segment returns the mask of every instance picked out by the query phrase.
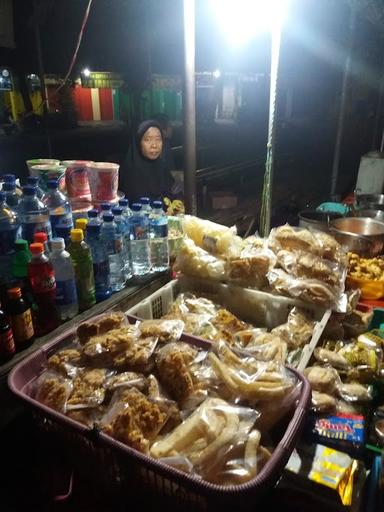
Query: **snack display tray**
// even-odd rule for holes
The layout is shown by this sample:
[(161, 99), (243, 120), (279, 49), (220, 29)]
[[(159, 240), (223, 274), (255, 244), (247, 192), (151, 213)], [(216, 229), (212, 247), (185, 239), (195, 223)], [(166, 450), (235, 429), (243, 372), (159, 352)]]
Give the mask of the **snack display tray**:
[[(201, 293), (209, 296), (226, 307), (234, 314), (240, 317), (240, 319), (251, 323), (258, 327), (266, 327), (270, 330), (286, 322), (288, 315), (292, 308), (296, 306), (305, 309), (317, 321), (313, 333), (311, 340), (303, 349), (298, 366), (299, 371), (304, 370), (311, 358), (312, 354), (318, 343), (331, 314), (331, 310), (309, 305), (301, 301), (275, 295), (234, 285), (184, 276), (171, 281), (127, 311), (127, 314), (140, 319), (157, 319), (168, 313), (171, 305), (180, 293), (184, 292)], [(195, 336), (188, 335), (187, 337), (193, 340), (205, 341)]]
[[(242, 504), (251, 508), (255, 505), (255, 499), (276, 483), (296, 444), (303, 427), (310, 402), (311, 392), (309, 382), (299, 373), (289, 368), (301, 383), (298, 401), (285, 420), (280, 439), (269, 461), (255, 478), (244, 484), (233, 486), (223, 486), (209, 483), (199, 478), (182, 472), (143, 454), (115, 440), (96, 429), (91, 429), (40, 403), (33, 398), (36, 380), (46, 368), (47, 359), (55, 352), (71, 343), (77, 335), (74, 328), (41, 348), (15, 366), (8, 378), (8, 384), (11, 391), (32, 408), (36, 421), (43, 432), (57, 436), (58, 442), (66, 447), (75, 469), (109, 492), (117, 492), (128, 500), (132, 500), (132, 494), (141, 491), (170, 500), (172, 504), (204, 510), (231, 503), (238, 508)], [(210, 344), (200, 344), (204, 348), (209, 349)], [(190, 339), (184, 337), (183, 341), (191, 343)]]

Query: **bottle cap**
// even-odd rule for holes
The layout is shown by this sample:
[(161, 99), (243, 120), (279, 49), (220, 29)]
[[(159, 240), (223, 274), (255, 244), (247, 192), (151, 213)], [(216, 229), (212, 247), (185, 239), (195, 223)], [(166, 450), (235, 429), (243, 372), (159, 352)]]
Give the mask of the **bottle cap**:
[(38, 255), (43, 253), (44, 251), (44, 247), (42, 243), (38, 243), (36, 242), (30, 244), (30, 250), (33, 256), (34, 255)]
[(71, 230), (71, 241), (74, 242), (79, 242), (83, 241), (84, 237), (83, 230), (81, 229), (76, 228)]
[(51, 240), (51, 247), (52, 251), (55, 250), (61, 250), (65, 249), (65, 243), (64, 239), (60, 237), (56, 237)]
[(104, 211), (109, 211), (111, 208), (111, 204), (107, 202), (101, 204), (101, 210)]
[(123, 211), (123, 207), (122, 209), (120, 206), (116, 206), (112, 208), (112, 214), (115, 215), (121, 215)]
[(16, 180), (16, 178), (14, 174), (7, 173), (9, 174), (3, 174), (3, 181), (6, 183), (14, 183)]
[(37, 232), (35, 233), (34, 234), (34, 242), (37, 243), (44, 244), (48, 241), (48, 237), (46, 233), (44, 232)]
[(101, 231), (101, 224), (88, 224), (86, 228), (87, 233), (96, 233)]
[(19, 239), (15, 241), (15, 250), (18, 251), (27, 251), (28, 249), (28, 243), (26, 240), (22, 239)]
[(27, 184), (33, 186), (38, 186), (39, 180), (40, 179), (36, 176), (31, 176), (27, 177)]
[(119, 205), (124, 208), (127, 207), (129, 207), (129, 200), (127, 199), (120, 199), (119, 201)]
[(14, 191), (16, 188), (16, 183), (14, 182), (4, 182), (3, 185), (3, 191)]
[(92, 209), (88, 211), (87, 214), (89, 218), (97, 218), (98, 216), (98, 210), (96, 209)]
[(77, 230), (78, 229), (85, 230), (88, 222), (88, 219), (84, 218), (78, 218), (80, 219), (76, 219), (75, 225)]
[(112, 214), (108, 213), (109, 214), (104, 214), (103, 217), (103, 221), (106, 222), (112, 222), (114, 220), (114, 216)]
[(150, 198), (148, 197), (141, 197), (140, 200), (141, 204), (144, 205), (149, 205), (150, 203)]
[(58, 189), (58, 181), (56, 180), (48, 180), (47, 183), (47, 188), (50, 189)]
[(133, 203), (131, 207), (132, 210), (137, 212), (141, 210), (142, 206), (140, 203)]
[(24, 196), (32, 196), (36, 195), (36, 187), (29, 185), (27, 185), (22, 188)]
[(156, 209), (162, 209), (162, 201), (153, 201), (153, 207)]
[(9, 298), (13, 299), (16, 298), (20, 298), (22, 295), (20, 287), (16, 287), (14, 288), (8, 289), (7, 293), (9, 297)]

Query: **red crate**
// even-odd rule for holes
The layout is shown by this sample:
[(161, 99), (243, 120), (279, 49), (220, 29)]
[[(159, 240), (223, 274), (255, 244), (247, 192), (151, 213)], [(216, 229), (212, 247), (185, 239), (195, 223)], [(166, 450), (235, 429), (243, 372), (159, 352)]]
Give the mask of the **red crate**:
[[(33, 398), (34, 382), (45, 369), (48, 357), (61, 348), (69, 344), (76, 337), (75, 328), (60, 336), (17, 364), (9, 375), (8, 384), (11, 391), (32, 408), (34, 415), (41, 429), (46, 432), (59, 434), (60, 442), (65, 443), (72, 462), (77, 471), (113, 492), (125, 493), (127, 498), (132, 500), (132, 491), (137, 492), (142, 490), (146, 493), (152, 492), (162, 497), (171, 497), (172, 503), (177, 502), (184, 507), (203, 509), (220, 506), (227, 507), (232, 503), (238, 510), (241, 505), (252, 508), (255, 504), (255, 499), (276, 483), (294, 448), (301, 432), (310, 403), (311, 391), (308, 381), (297, 371), (289, 369), (301, 382), (299, 399), (285, 420), (278, 437), (279, 441), (269, 461), (255, 478), (244, 484), (232, 486), (223, 486), (209, 483), (199, 478), (182, 472), (143, 454), (117, 441), (96, 429), (91, 429), (45, 406)], [(183, 341), (195, 343), (193, 339), (183, 335)], [(209, 343), (202, 348), (209, 348)], [(131, 317), (130, 322), (137, 320)]]

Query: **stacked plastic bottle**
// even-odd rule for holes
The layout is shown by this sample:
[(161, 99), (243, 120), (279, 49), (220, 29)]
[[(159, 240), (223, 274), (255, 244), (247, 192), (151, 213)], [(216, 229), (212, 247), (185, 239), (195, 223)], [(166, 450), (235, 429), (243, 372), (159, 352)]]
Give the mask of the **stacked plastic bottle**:
[(97, 215), (91, 214), (89, 221), (86, 227), (86, 241), (90, 249), (93, 263), (93, 271), (96, 297), (96, 301), (99, 302), (108, 298), (111, 294), (110, 277), (108, 256), (101, 237), (101, 220), (99, 219), (97, 210), (93, 210)]
[(111, 289), (114, 292), (121, 290), (125, 285), (124, 264), (122, 250), (122, 236), (114, 220), (114, 216), (108, 213), (103, 215), (103, 223), (101, 227), (101, 239), (108, 257), (110, 280)]
[(15, 242), (19, 227), (19, 222), (16, 213), (5, 203), (6, 197), (4, 192), (0, 192), (0, 277), (3, 281), (8, 282), (10, 275), (10, 269), (11, 259), (14, 253)]
[[(60, 232), (60, 229), (73, 229), (73, 223), (71, 206), (69, 201), (66, 197), (58, 188), (58, 182), (55, 180), (49, 180), (47, 183), (47, 191), (42, 198), (42, 202), (49, 209), (49, 217), (52, 229), (52, 236), (57, 237)], [(57, 232), (57, 228), (59, 228), (59, 233)]]
[(51, 261), (55, 273), (56, 283), (56, 304), (60, 318), (63, 321), (73, 318), (78, 313), (79, 309), (76, 286), (75, 273), (73, 263), (70, 255), (65, 249), (65, 243), (63, 238), (53, 238), (51, 242)]
[(142, 213), (142, 206), (139, 202), (132, 204), (132, 214), (129, 218), (130, 234), (130, 246), (132, 270), (133, 276), (142, 276), (148, 274), (151, 269), (150, 244), (149, 221), (148, 215), (146, 213)]
[(23, 187), (23, 195), (18, 206), (19, 219), (21, 224), (21, 237), (31, 243), (33, 242), (34, 233), (42, 231), (46, 233), (50, 240), (52, 233), (49, 215), (49, 210), (36, 195), (37, 188), (28, 185)]
[(161, 201), (154, 201), (152, 211), (149, 216), (150, 226), (150, 234), (151, 240), (150, 244), (151, 256), (151, 264), (153, 272), (161, 272), (167, 270), (169, 266), (169, 257), (168, 234), (168, 218), (163, 210)]

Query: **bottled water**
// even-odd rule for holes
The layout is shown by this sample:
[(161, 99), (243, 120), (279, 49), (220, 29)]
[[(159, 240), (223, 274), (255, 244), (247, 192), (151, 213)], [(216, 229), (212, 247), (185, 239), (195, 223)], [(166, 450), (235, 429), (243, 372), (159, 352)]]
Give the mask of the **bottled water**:
[(132, 214), (132, 212), (130, 208), (129, 207), (129, 200), (124, 198), (119, 200), (119, 205), (122, 209), (123, 207), (123, 215), (122, 213), (123, 218), (127, 218), (131, 216)]
[(150, 198), (148, 197), (142, 197), (140, 198), (141, 208), (141, 212), (146, 215), (149, 216), (150, 212), (151, 214), (152, 209), (150, 205)]
[(88, 222), (87, 226), (94, 225), (101, 225), (102, 222), (100, 218), (99, 217), (99, 213), (97, 209), (92, 209), (87, 212), (88, 217)]
[(30, 186), (23, 186), (23, 196), (19, 203), (18, 209), (21, 226), (21, 237), (31, 243), (33, 243), (34, 233), (42, 231), (46, 233), (49, 240), (52, 234), (48, 208), (36, 197), (36, 187)]
[(111, 213), (111, 210), (112, 206), (109, 202), (105, 202), (100, 205), (100, 215), (102, 219), (103, 217), (103, 215), (106, 214)]
[(131, 254), (132, 272), (134, 276), (141, 276), (149, 273), (151, 268), (150, 255), (149, 223), (148, 217), (140, 212), (142, 208), (140, 203), (134, 203), (132, 206), (132, 215), (129, 219), (130, 231), (130, 248)]
[(51, 242), (51, 251), (50, 259), (54, 269), (56, 282), (56, 305), (61, 320), (65, 320), (70, 319), (77, 315), (79, 310), (74, 267), (69, 253), (65, 249), (65, 243), (63, 238), (53, 238)]
[(114, 216), (114, 221), (116, 225), (118, 234), (121, 236), (122, 242), (122, 254), (124, 266), (124, 273), (125, 279), (129, 279), (132, 275), (130, 257), (129, 234), (129, 226), (125, 219), (122, 217), (123, 209), (120, 207), (112, 207), (112, 213)]
[(43, 197), (44, 193), (42, 189), (40, 188), (39, 183), (39, 178), (34, 176), (31, 176), (27, 177), (27, 185), (29, 185), (37, 188), (36, 193), (36, 194), (39, 199), (40, 199)]
[(14, 181), (13, 183), (9, 182), (5, 182), (3, 185), (3, 191), (5, 194), (5, 201), (8, 206), (12, 209), (16, 211), (20, 200), (19, 196), (16, 192), (16, 184)]
[(158, 272), (167, 270), (169, 266), (168, 228), (168, 219), (163, 210), (161, 201), (154, 201), (152, 213), (150, 215), (150, 231), (151, 243), (150, 241), (152, 271)]
[(123, 255), (122, 254), (122, 237), (118, 232), (117, 227), (114, 221), (114, 216), (111, 214), (104, 214), (103, 219), (103, 223), (101, 227), (101, 238), (108, 257), (111, 289), (114, 292), (121, 290), (125, 285)]
[(16, 176), (14, 174), (10, 174), (10, 173), (8, 174), (4, 174), (2, 177), (4, 183), (15, 183), (16, 181)]
[(106, 251), (101, 238), (101, 222), (98, 224), (93, 224), (89, 222), (86, 228), (86, 241), (91, 251), (93, 263), (93, 268), (96, 296), (96, 301), (99, 302), (106, 299), (111, 295), (110, 278), (108, 258)]
[(0, 192), (0, 278), (8, 282), (11, 277), (11, 268), (10, 270), (11, 260), (15, 250), (15, 242), (19, 226), (19, 222), (16, 213), (12, 210), (9, 207), (5, 202), (6, 197), (4, 192)]
[(52, 229), (52, 233), (55, 238), (57, 235), (56, 228), (68, 227), (73, 228), (72, 210), (70, 204), (70, 203), (64, 194), (58, 190), (58, 182), (55, 180), (47, 180), (47, 193), (43, 195), (42, 201), (49, 210), (49, 215)]

